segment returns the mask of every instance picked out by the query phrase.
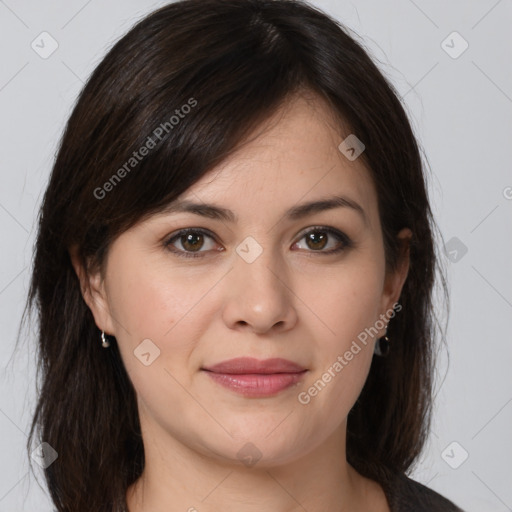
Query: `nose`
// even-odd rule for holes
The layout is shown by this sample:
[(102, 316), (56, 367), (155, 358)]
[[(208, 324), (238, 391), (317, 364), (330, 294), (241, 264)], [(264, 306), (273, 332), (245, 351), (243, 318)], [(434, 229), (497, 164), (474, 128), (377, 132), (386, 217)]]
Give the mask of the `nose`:
[(295, 307), (296, 297), (291, 288), (290, 278), (285, 265), (270, 249), (264, 249), (252, 263), (250, 258), (245, 258), (243, 252), (235, 257), (234, 268), (227, 274), (226, 291), (223, 312), (223, 318), (225, 322), (231, 329), (246, 330), (261, 334), (272, 330), (281, 332), (292, 328), (297, 320), (297, 313)]

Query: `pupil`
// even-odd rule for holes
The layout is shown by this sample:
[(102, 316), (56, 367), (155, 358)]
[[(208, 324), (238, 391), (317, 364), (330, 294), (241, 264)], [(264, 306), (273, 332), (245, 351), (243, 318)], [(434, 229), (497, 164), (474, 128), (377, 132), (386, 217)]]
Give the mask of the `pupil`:
[[(190, 245), (190, 241), (196, 239), (196, 243), (199, 237), (202, 237), (202, 235), (187, 234), (189, 235), (185, 235), (186, 238), (184, 246), (186, 249), (188, 244), (189, 245)], [(191, 250), (197, 249), (200, 247), (193, 247), (195, 245), (193, 241), (190, 248), (187, 248)]]
[(320, 239), (320, 247), (312, 247), (315, 248), (323, 248), (325, 245), (325, 241), (326, 237), (325, 234), (320, 234), (319, 236), (317, 231), (316, 233), (310, 233), (308, 239), (310, 241), (312, 241), (314, 246), (319, 242), (315, 242), (314, 239), (315, 237), (319, 237)]

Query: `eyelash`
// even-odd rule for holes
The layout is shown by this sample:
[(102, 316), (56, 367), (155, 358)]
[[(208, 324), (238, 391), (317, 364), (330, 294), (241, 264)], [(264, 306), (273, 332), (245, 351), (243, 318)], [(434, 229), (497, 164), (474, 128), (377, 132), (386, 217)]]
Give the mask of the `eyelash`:
[[(311, 233), (318, 232), (326, 233), (339, 239), (342, 244), (340, 247), (326, 251), (321, 250), (317, 251), (312, 250), (307, 252), (317, 253), (323, 255), (328, 255), (335, 254), (350, 248), (354, 247), (353, 241), (346, 235), (342, 232), (332, 228), (319, 226), (315, 226), (303, 234), (299, 240), (301, 240), (307, 235)], [(200, 228), (187, 228), (179, 231), (164, 242), (164, 246), (170, 251), (179, 257), (188, 258), (194, 258), (203, 257), (203, 253), (208, 251), (188, 252), (171, 248), (173, 242), (186, 235), (191, 234), (201, 234), (214, 239), (216, 238), (209, 232)]]

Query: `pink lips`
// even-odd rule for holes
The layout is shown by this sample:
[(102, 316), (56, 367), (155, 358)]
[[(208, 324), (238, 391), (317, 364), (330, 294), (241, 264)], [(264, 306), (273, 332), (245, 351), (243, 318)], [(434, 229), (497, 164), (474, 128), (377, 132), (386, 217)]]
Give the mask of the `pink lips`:
[(289, 360), (278, 358), (263, 360), (245, 357), (228, 360), (209, 367), (202, 368), (208, 376), (221, 385), (245, 396), (256, 397), (272, 396), (288, 388), (301, 380), (307, 370), (301, 366)]

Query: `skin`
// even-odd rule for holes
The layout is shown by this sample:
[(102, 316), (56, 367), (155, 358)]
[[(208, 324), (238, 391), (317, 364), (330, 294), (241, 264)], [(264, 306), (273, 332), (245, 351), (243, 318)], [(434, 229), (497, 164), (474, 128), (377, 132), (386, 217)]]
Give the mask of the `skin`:
[[(239, 218), (237, 223), (175, 212), (154, 215), (121, 234), (110, 247), (104, 273), (86, 275), (74, 255), (72, 260), (83, 285), (83, 294), (99, 329), (116, 337), (125, 366), (137, 393), (146, 461), (143, 476), (127, 490), (129, 512), (210, 511), (367, 511), (384, 512), (390, 510), (380, 484), (361, 476), (345, 459), (346, 419), (368, 376), (376, 339), (386, 333), (384, 326), (308, 404), (298, 402), (298, 393), (309, 389), (366, 328), (370, 327), (397, 302), (409, 268), (409, 254), (406, 246), (396, 272), (386, 274), (383, 241), (374, 185), (360, 158), (350, 162), (337, 148), (344, 137), (326, 105), (316, 97), (296, 96), (264, 124), (242, 147), (179, 197), (231, 209)], [(244, 397), (215, 383), (199, 368), (243, 355), (264, 359), (278, 356), (298, 363), (309, 370), (299, 384), (266, 398)], [(353, 209), (343, 207), (312, 214), (299, 220), (287, 220), (284, 212), (298, 204), (327, 197), (336, 193), (348, 197), (363, 206), (367, 222)], [(203, 252), (200, 258), (181, 258), (163, 245), (165, 241), (182, 228), (204, 228), (213, 234), (187, 244), (187, 238), (175, 239), (173, 247), (176, 251)], [(313, 226), (331, 227), (344, 233), (356, 244), (336, 254), (322, 254), (341, 245), (333, 234), (323, 243), (305, 238)], [(143, 339), (151, 339), (161, 354), (147, 367), (133, 353)], [(248, 235), (254, 238), (264, 251), (250, 264), (235, 251)], [(257, 463), (249, 467), (236, 454), (246, 443), (252, 443)], [(406, 228), (397, 235), (406, 241), (412, 233)]]

